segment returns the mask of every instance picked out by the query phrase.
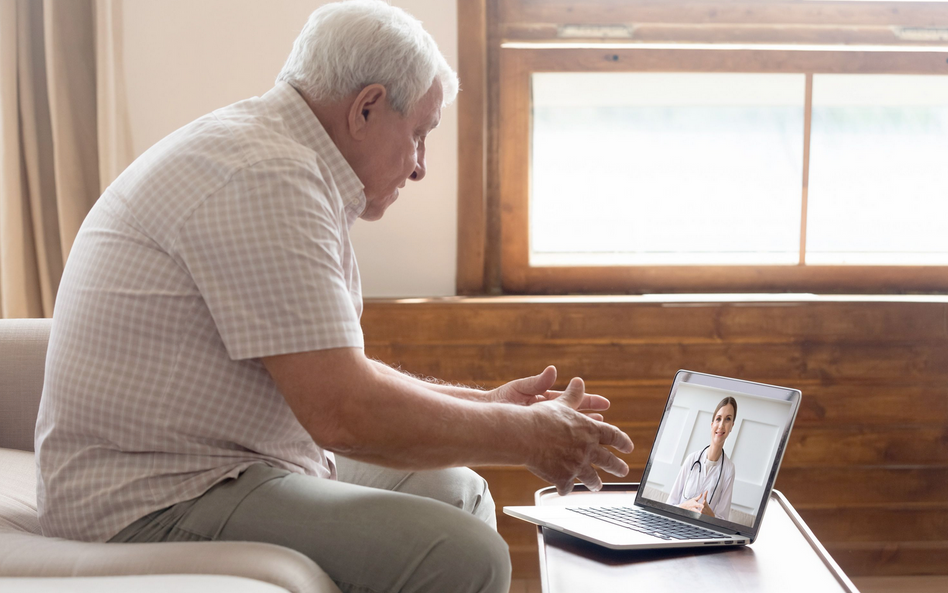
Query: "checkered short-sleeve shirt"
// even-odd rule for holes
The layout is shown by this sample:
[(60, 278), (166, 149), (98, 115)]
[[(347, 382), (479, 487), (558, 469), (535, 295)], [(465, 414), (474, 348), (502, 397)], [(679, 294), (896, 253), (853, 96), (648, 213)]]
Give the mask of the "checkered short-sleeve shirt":
[(326, 479), (334, 476), (332, 454), (321, 450), (298, 422), (260, 360), (264, 356), (340, 347), (362, 347), (360, 280), (349, 237), (350, 226), (366, 206), (362, 185), (295, 88), (281, 82), (266, 95), (229, 106), (199, 119), (168, 136), (136, 160), (104, 193), (85, 220), (74, 244), (59, 288), (48, 350), (44, 390), (36, 430), (39, 517), (44, 534), (86, 541), (104, 541), (146, 514), (201, 495), (212, 486), (258, 462)]

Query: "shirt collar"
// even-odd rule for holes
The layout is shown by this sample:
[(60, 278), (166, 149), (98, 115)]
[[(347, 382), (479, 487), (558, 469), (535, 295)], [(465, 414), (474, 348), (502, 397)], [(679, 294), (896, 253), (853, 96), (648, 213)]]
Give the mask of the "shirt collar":
[(709, 456), (709, 450), (705, 450), (701, 456), (705, 465), (708, 466), (715, 466), (719, 464), (722, 460), (725, 455), (722, 450), (722, 456), (717, 461), (713, 461), (709, 459), (708, 454)]
[(344, 202), (349, 226), (361, 215), (366, 206), (366, 201), (363, 184), (336, 146), (299, 92), (292, 85), (280, 80), (276, 85), (261, 98), (271, 104), (283, 118), (288, 136), (304, 146), (308, 147), (324, 160), (332, 173), (337, 187)]

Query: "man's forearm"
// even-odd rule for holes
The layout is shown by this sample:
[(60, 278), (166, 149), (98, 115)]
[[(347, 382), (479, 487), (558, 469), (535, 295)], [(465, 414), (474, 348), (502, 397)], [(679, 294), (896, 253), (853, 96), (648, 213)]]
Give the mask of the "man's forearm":
[(383, 362), (373, 359), (372, 361), (382, 373), (408, 381), (427, 388), (439, 393), (462, 399), (473, 401), (490, 401), (489, 391), (444, 382), (434, 378), (421, 378), (410, 373), (393, 368)]
[(627, 474), (628, 466), (605, 447), (613, 447), (628, 454), (633, 448), (630, 438), (617, 428), (580, 412), (588, 404), (595, 404), (600, 397), (585, 394), (583, 380), (573, 377), (566, 389), (551, 399), (543, 398), (555, 381), (555, 369), (551, 366), (537, 376), (515, 380), (496, 390), (502, 393), (498, 400), (517, 405), (489, 405), (436, 391), (431, 384), (405, 376), (366, 358), (360, 348), (340, 348), (267, 357), (262, 360), (299, 422), (320, 446), (362, 461), (403, 469), (431, 469), (464, 465), (525, 465), (532, 473), (555, 484), (559, 493), (569, 493), (576, 478), (594, 490), (602, 486), (594, 465), (621, 477)]
[[(512, 406), (481, 406), (463, 397), (449, 397), (437, 388), (448, 388), (452, 386), (434, 384), (406, 375), (372, 360), (365, 372), (332, 409), (334, 413), (307, 427), (319, 444), (322, 435), (328, 435), (322, 446), (361, 461), (405, 469), (428, 469), (466, 465), (471, 466), (491, 464), (524, 464), (528, 461), (524, 455), (528, 449), (521, 441), (529, 426), (529, 410)], [(336, 430), (325, 430), (324, 424), (332, 424)]]

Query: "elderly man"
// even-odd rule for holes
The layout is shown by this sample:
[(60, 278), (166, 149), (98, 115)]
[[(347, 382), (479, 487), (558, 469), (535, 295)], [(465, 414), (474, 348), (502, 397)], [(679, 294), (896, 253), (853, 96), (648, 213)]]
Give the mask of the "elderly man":
[(496, 532), (493, 503), (484, 481), (462, 465), (521, 464), (567, 493), (576, 478), (594, 488), (601, 486), (594, 465), (620, 476), (629, 468), (605, 447), (631, 452), (629, 436), (600, 420), (608, 401), (585, 393), (582, 381), (575, 378), (564, 393), (552, 392), (555, 368), (488, 392), (420, 381), (367, 358), (362, 350), (360, 280), (348, 233), (355, 219), (377, 220), (396, 199), (401, 186), (425, 177), (425, 142), (458, 89), (456, 77), (419, 21), (381, 1), (356, 1), (325, 5), (311, 15), (272, 91), (207, 115), (168, 136), (141, 156), (105, 192), (82, 225), (62, 280), (50, 339), (45, 387), (36, 431), (40, 519), (45, 534), (87, 541), (253, 540), (285, 545), (310, 556), (346, 591), (507, 591), (510, 567), (506, 546)]

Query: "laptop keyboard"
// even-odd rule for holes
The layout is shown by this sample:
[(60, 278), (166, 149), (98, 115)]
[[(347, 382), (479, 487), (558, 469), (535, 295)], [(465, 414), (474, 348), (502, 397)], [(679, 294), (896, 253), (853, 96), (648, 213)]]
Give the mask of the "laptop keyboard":
[(644, 512), (633, 507), (568, 507), (568, 510), (590, 517), (602, 520), (643, 533), (667, 540), (718, 539), (730, 539), (730, 537), (711, 530), (693, 526), (652, 513)]

